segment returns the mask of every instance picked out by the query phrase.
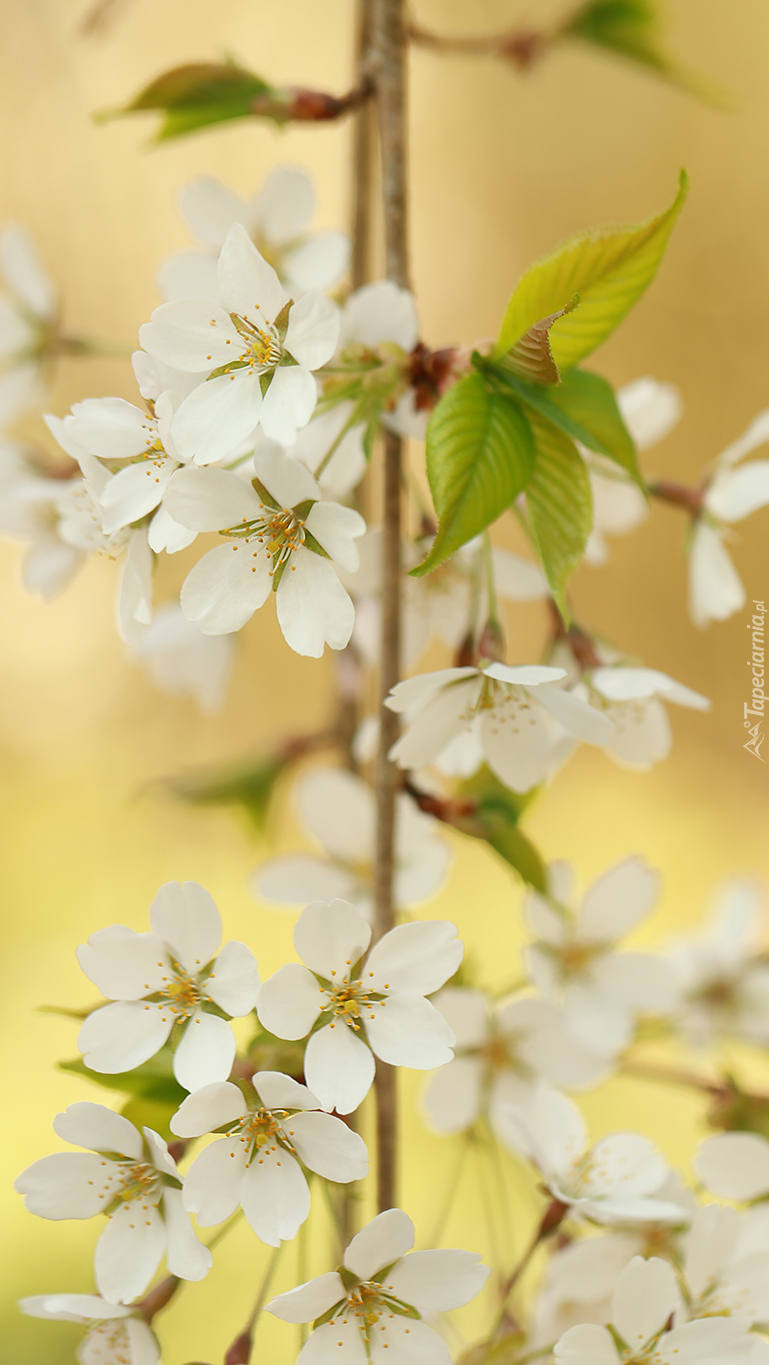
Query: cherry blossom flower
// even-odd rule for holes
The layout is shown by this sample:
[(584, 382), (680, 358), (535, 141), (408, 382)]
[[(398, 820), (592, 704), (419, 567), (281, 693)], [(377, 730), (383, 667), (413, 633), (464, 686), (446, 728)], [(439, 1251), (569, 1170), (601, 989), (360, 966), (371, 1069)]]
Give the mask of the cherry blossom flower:
[(694, 1168), (708, 1191), (725, 1198), (745, 1202), (764, 1198), (769, 1192), (769, 1140), (755, 1132), (725, 1132), (709, 1137), (702, 1142), (694, 1158)]
[(174, 696), (191, 695), (205, 714), (215, 714), (222, 709), (230, 684), (235, 654), (234, 640), (231, 635), (205, 636), (194, 622), (187, 620), (178, 603), (168, 603), (155, 612), (151, 624), (137, 632), (130, 649), (131, 656), (143, 665), (156, 687)]
[(624, 766), (644, 770), (668, 756), (672, 742), (672, 734), (664, 702), (702, 711), (710, 710), (710, 700), (657, 670), (619, 665), (596, 668), (587, 679), (590, 699), (612, 723), (613, 729), (604, 745), (612, 757)]
[(309, 1036), (304, 1059), (304, 1077), (324, 1109), (344, 1114), (358, 1108), (373, 1082), (376, 1056), (388, 1064), (428, 1070), (450, 1060), (454, 1034), (426, 996), (439, 989), (458, 967), (464, 951), (453, 924), (443, 921), (418, 921), (398, 926), (383, 936), (366, 955), (372, 932), (368, 921), (353, 906), (341, 900), (307, 905), (294, 928), (294, 944), (305, 965), (286, 963), (262, 985), (256, 1009), (262, 1026), (280, 1038), (295, 1040)]
[(341, 363), (375, 359), (390, 372), (390, 389), (380, 417), (385, 426), (405, 437), (424, 439), (429, 413), (417, 408), (415, 389), (410, 385), (409, 356), (419, 339), (419, 325), (415, 298), (412, 293), (388, 279), (366, 284), (349, 296), (343, 308), (339, 341), (339, 359)]
[(746, 604), (745, 590), (726, 548), (730, 536), (729, 527), (769, 503), (769, 460), (761, 458), (735, 468), (744, 457), (769, 441), (769, 410), (765, 410), (756, 417), (744, 433), (719, 456), (703, 493), (702, 513), (695, 518), (689, 545), (689, 612), (694, 625), (703, 628), (712, 622), (728, 619)]
[(202, 298), (217, 302), (216, 259), (232, 225), (240, 222), (264, 258), (273, 266), (286, 289), (295, 299), (308, 289), (330, 289), (345, 273), (349, 264), (350, 244), (348, 234), (335, 230), (309, 232), (308, 227), (316, 212), (316, 197), (313, 181), (305, 169), (284, 163), (272, 169), (260, 190), (247, 202), (214, 177), (200, 176), (183, 187), (179, 196), (179, 212), (193, 235), (205, 250), (178, 253), (162, 263), (157, 277), (159, 287), (168, 299)]
[(3, 425), (9, 423), (25, 410), (35, 406), (42, 400), (44, 390), (42, 364), (54, 341), (58, 308), (55, 288), (41, 261), (37, 248), (29, 232), (19, 224), (7, 223), (0, 233), (0, 272), (8, 292), (0, 293), (0, 364), (5, 370), (0, 411)]
[(499, 663), (483, 663), (477, 667), (450, 668), (418, 676), (397, 684), (386, 701), (389, 708), (407, 716), (408, 726), (390, 753), (400, 767), (417, 769), (437, 760), (449, 744), (471, 728), (480, 742), (486, 762), (499, 779), (514, 790), (524, 792), (543, 781), (549, 771), (553, 737), (545, 716), (553, 716), (571, 735), (590, 743), (604, 745), (611, 734), (611, 721), (576, 695), (552, 685), (566, 675), (563, 669), (537, 665), (510, 666)]
[(189, 574), (181, 591), (181, 610), (206, 634), (226, 634), (241, 628), (274, 591), (279, 623), (288, 644), (299, 654), (320, 658), (326, 643), (338, 650), (348, 644), (354, 621), (354, 608), (334, 569), (335, 562), (354, 572), (359, 556), (353, 541), (365, 531), (365, 522), (355, 510), (321, 499), (319, 486), (306, 468), (274, 446), (258, 450), (254, 458), (255, 487), (228, 470), (188, 468), (179, 472), (166, 498), (173, 519), (195, 531), (219, 531), (228, 541), (206, 553)]
[(728, 1360), (730, 1364), (749, 1360), (753, 1342), (747, 1335), (745, 1322), (739, 1319), (709, 1317), (666, 1330), (671, 1315), (676, 1313), (681, 1301), (674, 1270), (667, 1262), (655, 1257), (646, 1260), (636, 1256), (621, 1275), (612, 1298), (611, 1333), (606, 1327), (589, 1324), (572, 1327), (554, 1347), (555, 1361), (570, 1365), (618, 1365), (621, 1361), (633, 1365), (687, 1365)]
[(189, 1092), (228, 1077), (235, 1054), (235, 1039), (227, 1018), (246, 1016), (255, 1006), (259, 983), (256, 960), (247, 945), (230, 940), (216, 956), (221, 939), (221, 919), (211, 895), (195, 882), (167, 883), (161, 887), (150, 906), (151, 933), (138, 933), (122, 925), (113, 925), (92, 935), (77, 951), (79, 964), (90, 980), (113, 1002), (90, 1013), (81, 1027), (78, 1042), (88, 1068), (106, 1074), (127, 1072), (150, 1058), (171, 1038), (174, 1054), (174, 1075)]
[(631, 1040), (636, 1019), (641, 1011), (668, 1012), (676, 1000), (673, 975), (668, 965), (655, 954), (617, 952), (617, 941), (633, 930), (650, 912), (659, 895), (660, 877), (638, 857), (630, 857), (610, 868), (587, 889), (577, 914), (567, 908), (572, 894), (572, 869), (560, 862), (549, 867), (549, 898), (531, 891), (525, 900), (524, 915), (529, 928), (537, 935), (537, 941), (524, 949), (524, 960), (534, 985), (546, 998), (563, 1004), (565, 1027), (579, 1043), (601, 1055), (613, 1056)]
[[(585, 552), (585, 560), (592, 565), (604, 564), (609, 554), (604, 536), (627, 534), (649, 515), (648, 503), (639, 487), (621, 472), (616, 465), (590, 452), (584, 452), (588, 455), (593, 499), (593, 528)], [(660, 382), (650, 377), (642, 377), (618, 389), (616, 396), (621, 414), (638, 450), (642, 451), (665, 438), (679, 421), (682, 410), (681, 394), (674, 385)]]
[(668, 961), (676, 979), (678, 990), (676, 1021), (689, 1041), (700, 1047), (710, 1045), (720, 1037), (747, 1039), (762, 1044), (769, 1042), (769, 967), (762, 959), (766, 925), (765, 895), (760, 885), (745, 878), (729, 881), (718, 894), (710, 921), (703, 934), (677, 942), (668, 954)]
[(711, 1204), (696, 1210), (683, 1244), (683, 1268), (687, 1289), (686, 1316), (690, 1319), (715, 1316), (740, 1317), (752, 1324), (769, 1322), (769, 1228), (766, 1208), (756, 1209), (758, 1218), (754, 1227), (750, 1212), (740, 1215), (732, 1208)]
[(98, 1295), (65, 1294), (31, 1296), (18, 1301), (21, 1311), (31, 1317), (84, 1324), (87, 1329), (83, 1340), (77, 1350), (77, 1358), (81, 1365), (160, 1365), (160, 1352), (156, 1338), (139, 1311), (127, 1305), (109, 1303)]
[(540, 1075), (555, 1084), (577, 1089), (595, 1082), (606, 1070), (606, 1058), (591, 1051), (571, 1036), (561, 1010), (550, 1002), (529, 995), (495, 1003), (484, 991), (448, 986), (433, 997), (433, 1002), (455, 1034), (454, 1059), (438, 1070), (429, 1080), (423, 1103), (428, 1122), (441, 1133), (457, 1133), (471, 1126), (486, 1111), (493, 1125), (500, 1104), (523, 1103), (529, 1098), (533, 1081)]
[(211, 1252), (197, 1240), (182, 1202), (181, 1178), (162, 1138), (146, 1126), (141, 1133), (125, 1118), (98, 1104), (82, 1102), (71, 1105), (53, 1121), (57, 1135), (70, 1143), (90, 1149), (88, 1153), (58, 1153), (38, 1160), (19, 1176), (14, 1187), (25, 1196), (26, 1207), (36, 1215), (53, 1220), (89, 1218), (104, 1212), (110, 1220), (95, 1249), (95, 1277), (100, 1294), (111, 1303), (129, 1303), (144, 1291), (165, 1253), (169, 1272), (189, 1281), (202, 1279), (212, 1264)]
[[(287, 854), (263, 862), (254, 875), (254, 888), (264, 899), (304, 906), (313, 896), (350, 901), (370, 921), (373, 915), (373, 876), (376, 814), (373, 790), (359, 777), (345, 770), (323, 767), (312, 770), (297, 782), (297, 802), (303, 822), (324, 848), (326, 857), (305, 853)], [(393, 897), (396, 908), (403, 909), (436, 895), (445, 880), (452, 857), (447, 841), (438, 833), (437, 822), (420, 811), (408, 795), (400, 793), (397, 800)]]
[(274, 1298), (265, 1309), (284, 1321), (298, 1324), (315, 1320), (315, 1328), (297, 1358), (304, 1365), (323, 1365), (344, 1358), (358, 1365), (382, 1359), (409, 1365), (422, 1360), (428, 1365), (450, 1365), (451, 1358), (443, 1340), (421, 1318), (422, 1313), (444, 1312), (465, 1305), (481, 1291), (490, 1273), (477, 1254), (459, 1250), (411, 1251), (415, 1238), (414, 1225), (405, 1213), (395, 1207), (379, 1214), (354, 1237), (345, 1251), (343, 1265), (338, 1271), (329, 1272)]
[(185, 459), (207, 464), (228, 457), (260, 424), (266, 436), (288, 445), (312, 415), (318, 396), (313, 373), (334, 354), (339, 331), (339, 315), (335, 304), (314, 289), (304, 294), (298, 302), (292, 302), (272, 268), (254, 247), (241, 223), (234, 223), (226, 236), (217, 267), (219, 304), (192, 298), (162, 304), (140, 331), (141, 346), (159, 361), (205, 379), (181, 403), (170, 426), (176, 448)]
[(538, 1168), (553, 1198), (570, 1207), (572, 1214), (600, 1223), (667, 1222), (688, 1222), (678, 1203), (658, 1197), (669, 1172), (662, 1155), (648, 1138), (632, 1132), (618, 1132), (603, 1138), (588, 1148), (586, 1125), (577, 1105), (543, 1081), (539, 1081), (525, 1105), (499, 1105), (496, 1129), (509, 1147), (529, 1158)]
[(82, 485), (83, 480), (46, 476), (35, 464), (21, 444), (0, 437), (0, 535), (26, 543), (21, 566), (21, 578), (24, 589), (45, 601), (52, 601), (69, 585), (86, 559), (85, 551), (64, 541), (59, 533), (60, 510), (65, 506), (73, 484)]
[(254, 1233), (272, 1247), (293, 1238), (310, 1211), (310, 1191), (302, 1167), (340, 1184), (364, 1178), (368, 1173), (368, 1156), (364, 1140), (342, 1120), (322, 1111), (315, 1095), (287, 1075), (274, 1071), (259, 1071), (251, 1078), (255, 1101), (248, 1105), (240, 1088), (229, 1082), (210, 1085), (187, 1097), (171, 1122), (172, 1131), (185, 1138), (197, 1137), (227, 1126), (227, 1134), (205, 1148), (196, 1158), (184, 1179), (184, 1207), (196, 1215), (199, 1225), (206, 1227), (226, 1220), (240, 1204)]

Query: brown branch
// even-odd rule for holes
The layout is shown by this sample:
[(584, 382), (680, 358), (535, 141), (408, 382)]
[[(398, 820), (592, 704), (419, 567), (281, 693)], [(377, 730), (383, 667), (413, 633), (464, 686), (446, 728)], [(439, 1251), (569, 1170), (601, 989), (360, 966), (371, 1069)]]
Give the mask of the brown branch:
[(506, 60), (525, 72), (543, 56), (545, 48), (552, 38), (543, 32), (525, 28), (518, 28), (490, 35), (439, 35), (415, 23), (410, 23), (408, 30), (410, 42), (437, 52), (452, 55), (489, 56)]
[(648, 486), (647, 490), (650, 495), (669, 505), (684, 509), (694, 516), (702, 514), (705, 489), (692, 487), (668, 480), (658, 480)]

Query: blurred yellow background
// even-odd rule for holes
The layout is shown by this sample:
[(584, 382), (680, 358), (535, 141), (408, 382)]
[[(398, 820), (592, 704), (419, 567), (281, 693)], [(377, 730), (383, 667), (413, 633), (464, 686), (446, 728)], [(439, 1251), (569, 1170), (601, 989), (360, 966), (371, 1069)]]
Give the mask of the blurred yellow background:
[[(228, 812), (187, 811), (147, 789), (153, 779), (210, 761), (255, 753), (261, 742), (323, 719), (331, 667), (289, 653), (268, 609), (246, 630), (233, 691), (223, 715), (212, 719), (156, 692), (124, 655), (112, 623), (116, 565), (95, 559), (56, 603), (45, 607), (21, 593), (17, 545), (0, 545), (3, 646), (0, 676), (3, 945), (3, 1126), (0, 1200), (6, 1305), (0, 1333), (8, 1362), (70, 1362), (78, 1331), (20, 1318), (13, 1303), (20, 1294), (89, 1290), (93, 1224), (50, 1224), (26, 1215), (10, 1181), (28, 1162), (58, 1147), (49, 1125), (59, 1108), (103, 1092), (53, 1069), (57, 1059), (75, 1054), (75, 1024), (33, 1011), (38, 1003), (88, 1004), (93, 992), (75, 965), (74, 945), (115, 920), (142, 929), (156, 887), (166, 879), (197, 879), (214, 892), (228, 936), (248, 939), (267, 973), (291, 954), (292, 916), (255, 904), (246, 880), (260, 853), (249, 830)], [(623, 64), (580, 49), (563, 49), (525, 78), (490, 60), (414, 55), (412, 97), (413, 261), (426, 342), (467, 342), (493, 333), (512, 286), (526, 264), (572, 231), (607, 220), (635, 221), (670, 203), (682, 164), (692, 176), (692, 193), (655, 286), (595, 362), (617, 385), (646, 373), (680, 385), (687, 411), (678, 429), (646, 458), (646, 471), (690, 481), (769, 401), (769, 17), (764, 0), (668, 0), (671, 48), (734, 93), (733, 112), (715, 111)], [(96, 127), (91, 112), (121, 102), (165, 66), (231, 52), (272, 79), (342, 91), (349, 81), (353, 10), (345, 0), (115, 0), (113, 24), (100, 38), (78, 33), (86, 0), (5, 0), (0, 9), (0, 216), (28, 224), (61, 288), (69, 331), (132, 341), (158, 300), (152, 277), (161, 257), (187, 244), (173, 205), (177, 188), (193, 174), (214, 173), (248, 197), (280, 159), (304, 164), (317, 176), (321, 224), (344, 224), (348, 210), (349, 127), (299, 128), (280, 135), (262, 127), (234, 126), (149, 150), (152, 117)], [(583, 881), (628, 852), (641, 851), (665, 874), (665, 900), (644, 938), (655, 943), (700, 917), (715, 883), (734, 870), (769, 874), (767, 769), (743, 750), (742, 705), (746, 692), (745, 615), (701, 633), (686, 618), (682, 517), (660, 508), (632, 537), (614, 541), (608, 568), (580, 570), (573, 591), (579, 617), (630, 652), (714, 698), (710, 717), (677, 711), (673, 756), (649, 774), (624, 773), (594, 749), (580, 751), (531, 815), (529, 830), (548, 856), (573, 859)], [(224, 1244), (210, 1278), (180, 1295), (163, 1326), (165, 1365), (219, 1360), (247, 1314), (266, 1250), (241, 1228)], [(492, 986), (516, 975), (521, 891), (490, 852), (458, 842), (453, 879), (425, 913), (454, 918)], [(596, 1130), (638, 1125), (685, 1164), (702, 1109), (689, 1097), (624, 1080), (585, 1104)], [(411, 1116), (402, 1200), (425, 1239), (453, 1157), (453, 1141), (430, 1138)], [(567, 7), (514, 0), (417, 0), (419, 19), (446, 32), (485, 31)], [(85, 395), (136, 396), (128, 363), (104, 360), (62, 363), (50, 405), (59, 414)], [(751, 599), (769, 595), (768, 515), (759, 513), (745, 527), (733, 553)], [(489, 1251), (476, 1187), (470, 1178), (448, 1233), (463, 1244)], [(510, 619), (510, 661), (532, 658), (544, 635), (537, 607), (521, 607)], [(294, 1359), (296, 1331), (268, 1320), (256, 1358)], [(286, 1251), (278, 1287), (295, 1283), (295, 1250)], [(161, 569), (165, 587), (179, 586), (179, 561)], [(530, 1211), (528, 1199), (511, 1236), (520, 1245)], [(48, 440), (41, 422), (32, 421), (25, 434)]]

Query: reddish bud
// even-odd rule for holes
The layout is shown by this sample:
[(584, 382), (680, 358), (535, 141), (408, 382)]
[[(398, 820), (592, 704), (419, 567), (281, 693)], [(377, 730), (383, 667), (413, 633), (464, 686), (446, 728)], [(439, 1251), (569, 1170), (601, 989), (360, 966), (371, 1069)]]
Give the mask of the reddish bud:
[(224, 1365), (247, 1365), (250, 1359), (252, 1347), (252, 1333), (248, 1330), (240, 1334), (231, 1345), (224, 1358)]

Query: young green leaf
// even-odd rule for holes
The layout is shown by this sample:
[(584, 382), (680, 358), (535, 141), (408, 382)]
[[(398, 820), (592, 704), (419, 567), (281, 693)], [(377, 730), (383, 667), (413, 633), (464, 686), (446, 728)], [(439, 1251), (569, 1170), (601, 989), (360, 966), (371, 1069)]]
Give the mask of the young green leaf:
[(562, 615), (566, 619), (565, 589), (569, 577), (582, 558), (592, 525), (592, 497), (587, 469), (572, 440), (560, 430), (533, 413), (531, 420), (537, 451), (535, 466), (526, 494), (530, 524), (553, 597)]
[(682, 171), (678, 194), (669, 209), (635, 226), (599, 228), (572, 238), (531, 267), (517, 285), (506, 311), (494, 356), (500, 360), (539, 320), (561, 308), (578, 292), (580, 297), (580, 307), (555, 321), (549, 335), (553, 359), (561, 371), (578, 363), (606, 340), (653, 280), (686, 197), (688, 180)]
[(439, 523), (438, 534), (426, 559), (411, 572), (417, 577), (428, 572), (495, 521), (527, 485), (534, 463), (534, 445), (531, 429), (519, 405), (511, 398), (490, 391), (482, 374), (472, 372), (451, 388), (435, 408), (428, 428), (426, 454), (428, 478)]
[(173, 1113), (187, 1095), (173, 1074), (173, 1059), (170, 1046), (166, 1045), (150, 1060), (125, 1073), (100, 1073), (87, 1068), (81, 1058), (58, 1063), (58, 1069), (81, 1076), (104, 1088), (121, 1092), (142, 1101), (173, 1106)]
[(100, 121), (132, 113), (160, 110), (165, 116), (157, 136), (157, 141), (165, 141), (209, 125), (253, 115), (254, 100), (272, 93), (272, 88), (260, 77), (234, 63), (192, 63), (164, 72), (147, 86), (125, 107), (104, 112), (98, 116)]
[(575, 295), (566, 306), (535, 323), (515, 344), (505, 359), (505, 363), (515, 374), (528, 381), (542, 385), (557, 385), (560, 381), (560, 375), (552, 355), (549, 340), (549, 330), (557, 320), (575, 309), (579, 304), (579, 295)]
[(461, 796), (477, 802), (472, 823), (465, 831), (486, 841), (518, 874), (524, 882), (543, 892), (547, 890), (547, 878), (544, 863), (537, 849), (519, 827), (519, 820), (536, 793), (515, 794), (504, 786), (485, 764), (473, 776), (462, 783), (460, 789)]
[(546, 869), (538, 850), (521, 829), (515, 826), (506, 826), (495, 830), (487, 836), (488, 843), (494, 850), (520, 877), (524, 883), (545, 894), (548, 886)]

